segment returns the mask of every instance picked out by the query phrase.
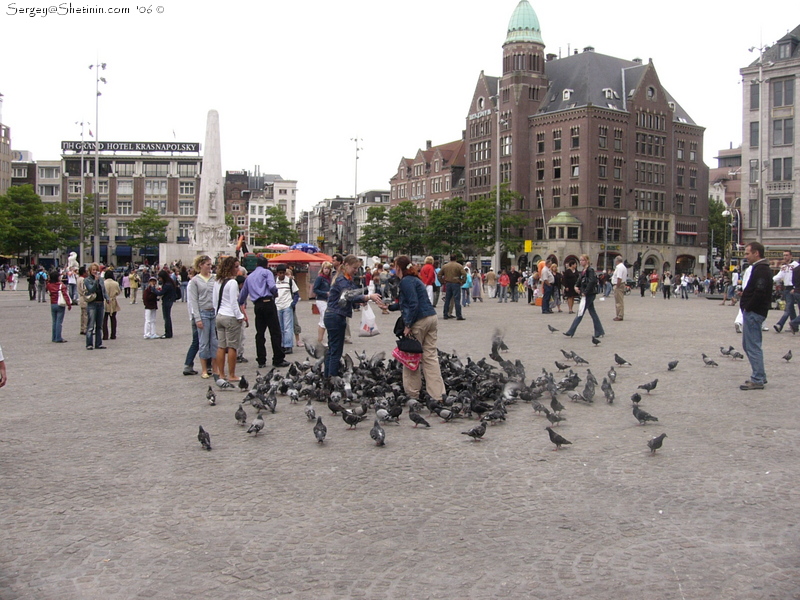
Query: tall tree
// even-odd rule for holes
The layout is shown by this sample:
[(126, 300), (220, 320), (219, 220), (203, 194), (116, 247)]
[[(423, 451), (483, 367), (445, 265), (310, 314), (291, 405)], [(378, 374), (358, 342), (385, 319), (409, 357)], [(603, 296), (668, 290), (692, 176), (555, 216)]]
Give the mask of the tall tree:
[(443, 201), (440, 209), (429, 210), (427, 217), (427, 225), (425, 239), (427, 251), (431, 254), (438, 255), (460, 254), (465, 255), (471, 250), (472, 234), (467, 225), (466, 218), (468, 203), (458, 197)]
[(387, 247), (398, 255), (403, 253), (412, 256), (421, 254), (425, 248), (425, 216), (422, 210), (418, 208), (410, 201), (404, 201), (389, 210), (388, 215), (389, 223), (387, 232), (388, 238)]
[(0, 252), (20, 257), (24, 254), (36, 254), (50, 250), (51, 241), (47, 228), (42, 199), (34, 192), (33, 186), (27, 184), (20, 186), (13, 186), (8, 189), (5, 195), (0, 196)]
[[(472, 236), (472, 243), (477, 253), (486, 254), (493, 254), (496, 226), (496, 191), (490, 195), (470, 202), (465, 212), (465, 221)], [(500, 201), (501, 232), (500, 239), (502, 249), (509, 252), (517, 253), (522, 249), (524, 242), (521, 232), (527, 222), (524, 216), (513, 212), (513, 207), (519, 204), (522, 197), (520, 193), (509, 190), (507, 184), (501, 186)]]
[(372, 206), (367, 209), (367, 214), (365, 223), (363, 229), (363, 235), (359, 238), (358, 242), (365, 254), (375, 256), (379, 256), (383, 254), (384, 250), (388, 245), (388, 212), (384, 206)]
[(128, 230), (131, 237), (129, 241), (131, 248), (151, 248), (156, 247), (159, 243), (167, 242), (166, 232), (168, 221), (160, 218), (157, 210), (153, 208), (144, 208), (140, 216), (129, 223)]
[(44, 203), (44, 214), (47, 232), (48, 232), (48, 247), (45, 252), (65, 249), (70, 243), (74, 243), (80, 236), (80, 227), (76, 226), (73, 217), (70, 213), (68, 205), (58, 202), (53, 203)]
[[(709, 245), (713, 237), (713, 246), (719, 249), (720, 265), (724, 265), (726, 261), (728, 249), (727, 245), (731, 242), (731, 232), (729, 226), (731, 217), (726, 217), (721, 214), (727, 209), (722, 202), (717, 201), (713, 198), (709, 198)], [(712, 256), (712, 262), (715, 257)]]
[(251, 222), (250, 227), (250, 232), (254, 239), (255, 245), (265, 245), (277, 243), (290, 245), (299, 242), (299, 235), (286, 216), (284, 211), (279, 207), (271, 207), (266, 209), (264, 217), (265, 221), (263, 224), (258, 222)]

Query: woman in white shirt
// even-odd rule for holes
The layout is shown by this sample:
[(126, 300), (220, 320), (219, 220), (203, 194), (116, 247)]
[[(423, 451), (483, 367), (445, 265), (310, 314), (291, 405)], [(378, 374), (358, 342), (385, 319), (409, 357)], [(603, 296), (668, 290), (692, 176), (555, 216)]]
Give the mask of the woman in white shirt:
[[(245, 318), (238, 304), (239, 289), (235, 278), (238, 273), (235, 257), (229, 256), (222, 259), (218, 267), (213, 290), (213, 299), (216, 312), (216, 328), (218, 340), (217, 360), (219, 373), (216, 385), (223, 389), (231, 389), (235, 387), (231, 382), (238, 382), (235, 372), (238, 345), (241, 333), (242, 322)], [(227, 354), (228, 379), (225, 378), (225, 360)]]

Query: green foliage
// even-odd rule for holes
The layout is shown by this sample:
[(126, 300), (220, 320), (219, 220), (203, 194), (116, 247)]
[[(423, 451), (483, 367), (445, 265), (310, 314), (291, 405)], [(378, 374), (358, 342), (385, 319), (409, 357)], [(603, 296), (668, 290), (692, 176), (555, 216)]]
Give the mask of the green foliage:
[(358, 242), (364, 253), (368, 255), (378, 256), (382, 255), (384, 250), (388, 245), (388, 212), (384, 206), (372, 206), (367, 209), (367, 216), (362, 235)]
[(57, 203), (44, 203), (44, 214), (47, 232), (48, 232), (48, 248), (43, 251), (48, 252), (59, 250), (64, 248), (80, 237), (80, 229), (75, 224), (73, 217), (70, 213), (69, 206), (59, 202)]
[(428, 212), (425, 240), (428, 253), (434, 255), (466, 254), (473, 245), (473, 231), (468, 227), (466, 217), (468, 205), (460, 196), (443, 202), (441, 209), (434, 209)]
[(424, 212), (416, 207), (411, 201), (404, 201), (389, 210), (388, 214), (389, 222), (387, 233), (388, 238), (387, 247), (396, 254), (405, 254), (412, 256), (422, 254), (425, 248), (425, 230), (426, 222)]
[(265, 223), (251, 222), (250, 227), (250, 232), (254, 239), (254, 245), (267, 245), (275, 243), (290, 245), (299, 242), (299, 235), (280, 207), (270, 207), (265, 210)]
[(714, 246), (720, 249), (720, 256), (726, 258), (727, 249), (726, 242), (730, 244), (731, 238), (731, 233), (728, 227), (731, 217), (724, 217), (722, 214), (726, 209), (725, 205), (721, 202), (709, 198), (709, 222), (708, 226), (709, 232), (709, 242), (713, 234)]
[(13, 186), (9, 188), (5, 195), (0, 196), (0, 252), (11, 255), (36, 254), (51, 250), (52, 237), (48, 231), (43, 203), (30, 184), (20, 186)]
[(168, 221), (160, 218), (157, 210), (152, 208), (144, 208), (140, 216), (129, 223), (128, 230), (131, 237), (129, 243), (132, 248), (152, 248), (167, 241), (166, 232)]

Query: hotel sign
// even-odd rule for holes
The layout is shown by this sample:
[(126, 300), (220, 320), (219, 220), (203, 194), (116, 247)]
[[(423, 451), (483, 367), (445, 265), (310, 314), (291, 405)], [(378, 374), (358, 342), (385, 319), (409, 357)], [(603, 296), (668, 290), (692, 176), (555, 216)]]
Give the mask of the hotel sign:
[(95, 152), (95, 145), (99, 146), (98, 150), (106, 152), (114, 151), (125, 152), (191, 152), (195, 153), (200, 152), (200, 143), (164, 142), (112, 142), (102, 141), (98, 143), (91, 141), (61, 141), (61, 151), (69, 151), (82, 152), (84, 151)]

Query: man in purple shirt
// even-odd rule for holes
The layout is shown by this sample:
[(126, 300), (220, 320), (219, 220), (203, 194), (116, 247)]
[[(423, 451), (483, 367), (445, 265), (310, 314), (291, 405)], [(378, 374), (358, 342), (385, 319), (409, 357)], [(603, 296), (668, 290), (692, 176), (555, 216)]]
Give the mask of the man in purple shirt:
[(289, 365), (285, 358), (281, 342), (281, 332), (275, 300), (277, 296), (277, 290), (273, 273), (268, 268), (268, 260), (260, 255), (257, 259), (257, 267), (246, 279), (241, 289), (238, 299), (239, 305), (245, 305), (248, 297), (252, 300), (254, 307), (256, 333), (255, 338), (257, 362), (259, 368), (265, 368), (267, 356), (265, 342), (265, 330), (269, 327), (273, 357), (273, 365), (277, 367), (284, 367)]

